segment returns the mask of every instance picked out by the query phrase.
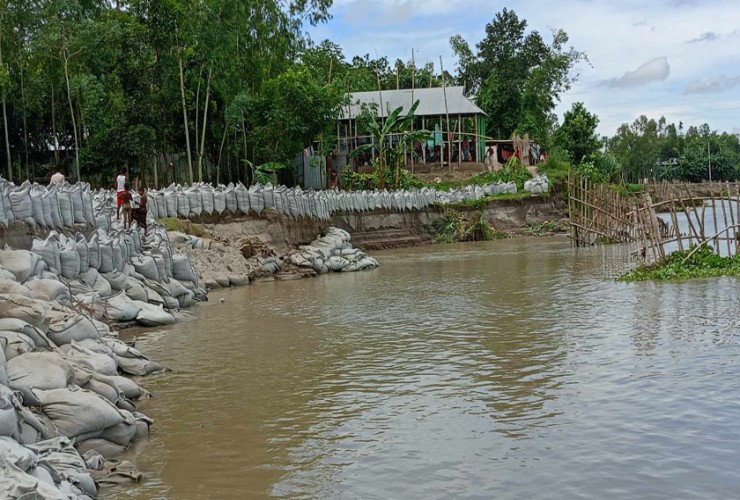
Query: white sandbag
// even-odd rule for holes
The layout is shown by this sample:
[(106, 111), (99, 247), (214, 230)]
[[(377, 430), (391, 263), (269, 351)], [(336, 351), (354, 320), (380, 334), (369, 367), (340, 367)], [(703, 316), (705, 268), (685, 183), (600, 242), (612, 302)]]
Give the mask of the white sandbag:
[(113, 265), (114, 271), (122, 271), (126, 262), (126, 257), (124, 254), (125, 244), (122, 244), (120, 238), (116, 237), (111, 240), (111, 245), (113, 253)]
[(183, 190), (179, 189), (176, 194), (177, 206), (177, 216), (184, 218), (188, 218), (190, 211), (189, 200), (187, 195)]
[(248, 190), (240, 181), (236, 186), (234, 190), (237, 202), (237, 206), (238, 210), (244, 214), (248, 214), (250, 207)]
[(225, 202), (227, 212), (228, 211), (232, 214), (236, 213), (238, 208), (238, 204), (236, 195), (233, 184), (229, 184), (229, 186), (223, 191)]
[(46, 227), (46, 220), (44, 212), (42, 199), (46, 191), (44, 187), (35, 184), (30, 187), (29, 194), (31, 201), (32, 211), (35, 224), (42, 227)]
[(0, 436), (5, 436), (13, 438), (17, 440), (20, 436), (21, 430), (16, 408), (20, 406), (20, 403), (12, 391), (4, 385), (0, 385)]
[(118, 271), (107, 273), (101, 273), (101, 275), (110, 285), (112, 290), (117, 292), (125, 289), (126, 283), (128, 276)]
[(113, 459), (120, 456), (126, 451), (126, 447), (117, 444), (107, 440), (99, 438), (92, 438), (79, 442), (76, 446), (80, 453), (84, 454), (92, 450), (98, 453), (106, 459)]
[(173, 324), (175, 323), (174, 317), (168, 313), (160, 306), (155, 305), (140, 301), (134, 301), (134, 304), (140, 307), (141, 309), (136, 319), (137, 322), (145, 326), (157, 326)]
[(22, 283), (29, 279), (34, 273), (34, 271), (41, 257), (34, 253), (24, 250), (13, 250), (6, 246), (5, 249), (0, 250), (0, 266), (9, 271), (13, 274), (18, 282)]
[(72, 340), (79, 341), (86, 339), (100, 339), (100, 335), (94, 323), (89, 319), (81, 315), (74, 313), (64, 313), (56, 311), (52, 314), (49, 324), (47, 335), (48, 338), (57, 345), (69, 344)]
[(9, 387), (22, 393), (24, 398), (24, 404), (28, 405), (38, 397), (32, 390), (39, 389), (46, 390), (64, 388), (73, 380), (74, 372), (73, 366), (59, 354), (55, 352), (30, 352), (9, 360), (7, 364)]
[(89, 239), (87, 243), (88, 253), (88, 266), (93, 269), (98, 270), (100, 267), (100, 249), (97, 234), (93, 234)]
[(201, 187), (200, 192), (202, 209), (202, 213), (208, 215), (212, 215), (214, 211), (214, 201), (212, 188), (208, 185)]
[[(1, 385), (7, 386), (8, 384), (7, 366), (6, 365), (7, 362), (4, 349), (5, 343), (2, 337), (0, 337), (0, 386)], [(0, 336), (5, 332), (0, 331)], [(14, 332), (6, 332), (9, 333), (16, 333)]]
[(72, 341), (69, 348), (66, 353), (67, 359), (73, 363), (78, 363), (96, 373), (110, 376), (117, 375), (117, 360), (107, 355), (93, 351), (76, 342)]
[(74, 211), (72, 197), (68, 190), (62, 188), (57, 191), (57, 197), (59, 204), (59, 209), (63, 227), (70, 227), (74, 225)]
[(0, 331), (8, 331), (21, 333), (30, 338), (37, 347), (48, 348), (52, 346), (52, 345), (44, 332), (38, 328), (22, 320), (14, 318), (4, 317), (0, 319)]
[(32, 450), (21, 445), (15, 440), (6, 436), (0, 436), (0, 455), (20, 469), (25, 472), (35, 467), (38, 463), (38, 457)]
[(73, 239), (66, 239), (66, 241), (62, 240), (59, 254), (61, 266), (61, 275), (68, 279), (74, 279), (79, 275), (80, 269), (80, 256), (77, 252), (77, 248)]
[[(119, 358), (119, 368), (124, 373), (135, 376), (142, 376), (149, 375), (154, 373), (161, 372), (164, 368), (156, 362), (150, 361), (144, 358)], [(157, 326), (155, 325), (147, 325), (150, 326)]]
[(95, 393), (79, 388), (65, 388), (44, 391), (40, 390), (34, 391), (41, 403), (42, 411), (51, 419), (58, 430), (65, 436), (72, 437), (92, 432), (101, 431), (124, 421), (124, 416), (113, 404)]
[(156, 262), (152, 256), (146, 255), (139, 255), (132, 258), (131, 262), (136, 270), (135, 271), (148, 279), (155, 280), (159, 280), (159, 273)]
[(13, 280), (5, 279), (0, 278), (0, 294), (13, 294), (22, 295), (29, 298), (34, 298), (33, 293), (26, 285), (23, 285)]
[(42, 331), (48, 329), (49, 323), (48, 317), (50, 310), (49, 303), (42, 301), (15, 294), (0, 294), (0, 318), (14, 318), (22, 320), (41, 329)]
[(262, 195), (262, 187), (258, 185), (254, 185), (249, 188), (248, 193), (250, 208), (254, 211), (259, 215), (261, 214), (264, 209), (264, 199)]
[(16, 220), (21, 220), (30, 225), (35, 225), (35, 220), (33, 216), (32, 203), (30, 195), (30, 184), (22, 187), (11, 190), (9, 196), (12, 210)]
[(202, 212), (202, 203), (201, 198), (200, 191), (198, 187), (192, 187), (184, 191), (188, 201), (189, 213), (200, 216)]
[(54, 301), (64, 304), (68, 304), (70, 300), (70, 292), (68, 287), (64, 284), (57, 280), (47, 279), (32, 279), (25, 283), (27, 287), (32, 293), (34, 298), (39, 300)]
[(119, 321), (123, 322), (128, 321), (132, 321), (136, 319), (141, 308), (136, 305), (126, 294), (125, 292), (121, 292), (105, 300), (106, 304), (106, 318), (112, 321)]
[(100, 437), (101, 438), (122, 446), (127, 447), (130, 445), (133, 440), (136, 433), (136, 420), (133, 414), (125, 410), (118, 410), (124, 415), (124, 421), (108, 428), (104, 430)]
[[(4, 363), (17, 357), (35, 350), (36, 346), (32, 339), (24, 334), (12, 331), (6, 331), (0, 330), (0, 345), (3, 356)], [(5, 382), (0, 382), (3, 385), (8, 385), (7, 378), (7, 374), (5, 364), (0, 369), (5, 375)]]
[(75, 224), (86, 224), (84, 206), (82, 196), (82, 185), (78, 183), (73, 185), (69, 189), (70, 198), (72, 202), (73, 216)]
[(147, 294), (145, 289), (141, 282), (135, 278), (129, 277), (128, 276), (125, 287), (125, 292), (128, 297), (133, 300), (137, 300), (147, 302)]
[(90, 184), (84, 184), (82, 190), (81, 194), (83, 205), (84, 215), (84, 219), (87, 224), (91, 226), (95, 226), (96, 222), (94, 211), (94, 207), (93, 203), (92, 194), (90, 191)]
[(79, 272), (83, 273), (87, 271), (89, 267), (89, 252), (86, 238), (80, 233), (75, 234), (75, 242), (76, 250), (78, 254), (80, 262), (80, 267)]
[(166, 190), (163, 194), (165, 201), (166, 212), (168, 218), (176, 218), (178, 214), (177, 211), (177, 194), (172, 190)]
[(220, 215), (226, 210), (226, 198), (224, 193), (222, 189), (217, 189), (213, 191), (214, 209), (213, 207), (214, 212)]

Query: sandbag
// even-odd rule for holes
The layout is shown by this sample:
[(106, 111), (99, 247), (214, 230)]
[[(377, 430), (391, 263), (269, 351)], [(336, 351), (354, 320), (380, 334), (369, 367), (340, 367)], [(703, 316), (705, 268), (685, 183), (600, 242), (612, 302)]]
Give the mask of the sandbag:
[(158, 306), (144, 302), (138, 301), (133, 301), (136, 305), (140, 307), (141, 309), (136, 319), (137, 322), (145, 326), (158, 326), (174, 324), (175, 320), (173, 316), (165, 311), (161, 306)]
[(33, 292), (25, 285), (23, 285), (14, 280), (4, 279), (0, 278), (0, 294), (12, 294), (21, 295), (29, 298), (33, 298)]
[(153, 257), (148, 255), (139, 255), (132, 258), (131, 262), (136, 270), (136, 272), (148, 279), (156, 281), (160, 279), (159, 271), (156, 263)]
[(136, 305), (126, 294), (125, 292), (119, 292), (118, 294), (106, 299), (106, 317), (112, 321), (132, 321), (136, 319), (141, 308)]
[(32, 293), (33, 298), (40, 300), (61, 302), (59, 303), (66, 304), (70, 302), (70, 295), (69, 288), (58, 280), (44, 279), (32, 279), (25, 284)]
[[(2, 370), (5, 371), (5, 363), (9, 360), (29, 352), (33, 352), (36, 348), (36, 345), (31, 338), (21, 333), (12, 331), (4, 331), (0, 330), (0, 349), (3, 353), (3, 363)], [(6, 376), (5, 382), (0, 381), (0, 384), (7, 385), (7, 374)]]
[(21, 220), (30, 225), (35, 225), (35, 220), (33, 216), (32, 201), (30, 195), (30, 185), (26, 185), (25, 187), (18, 188), (10, 191), (9, 195), (12, 211), (16, 220)]
[(34, 467), (38, 464), (38, 456), (31, 450), (21, 445), (15, 440), (6, 436), (0, 436), (0, 455), (25, 472)]
[(119, 358), (119, 367), (121, 371), (127, 374), (137, 376), (142, 376), (149, 375), (153, 373), (161, 372), (164, 368), (156, 362), (150, 361), (144, 358), (123, 358)]
[[(4, 339), (0, 337), (0, 385), (8, 386), (7, 366), (6, 365), (7, 362), (3, 347), (4, 347)], [(1, 336), (4, 332), (0, 332)]]
[(82, 441), (75, 446), (82, 455), (92, 450), (98, 453), (103, 457), (107, 459), (110, 459), (118, 457), (126, 451), (126, 447), (117, 444), (107, 440), (99, 438), (95, 438)]
[(50, 305), (46, 302), (29, 298), (22, 295), (12, 294), (0, 294), (0, 318), (14, 318), (19, 319), (39, 328), (43, 331), (48, 329), (49, 325), (48, 315), (50, 311)]
[(147, 295), (146, 291), (144, 287), (140, 281), (132, 277), (128, 277), (126, 283), (125, 288), (125, 292), (128, 297), (133, 300), (137, 300), (147, 302)]
[(72, 380), (74, 376), (74, 371), (71, 365), (56, 352), (31, 352), (11, 359), (7, 364), (9, 387), (22, 393), (24, 398), (24, 405), (34, 405), (37, 400), (35, 389), (41, 389), (45, 390), (65, 388)]
[(13, 274), (18, 282), (23, 283), (33, 275), (37, 265), (41, 258), (39, 255), (25, 250), (13, 250), (6, 246), (5, 249), (0, 250), (0, 266), (9, 271)]
[(74, 225), (74, 213), (73, 202), (70, 193), (65, 189), (63, 188), (58, 190), (57, 195), (62, 222), (62, 227), (70, 227)]
[(66, 354), (67, 358), (70, 362), (77, 363), (97, 373), (105, 375), (117, 375), (117, 361), (111, 357), (105, 354), (95, 352), (72, 340)]
[(57, 345), (69, 344), (72, 340), (79, 341), (86, 339), (100, 339), (100, 335), (94, 323), (89, 319), (81, 315), (74, 313), (69, 313), (55, 312), (50, 319), (47, 335), (48, 338)]
[(103, 430), (124, 421), (124, 416), (118, 408), (104, 398), (90, 391), (74, 387), (59, 389), (34, 391), (40, 401), (42, 410), (46, 416), (50, 418), (58, 430), (65, 436), (72, 437)]
[(21, 333), (30, 338), (34, 342), (36, 346), (46, 348), (50, 347), (51, 345), (45, 333), (38, 328), (22, 320), (14, 318), (0, 318), (0, 331), (9, 331)]
[(17, 440), (20, 436), (21, 430), (19, 421), (16, 410), (20, 403), (12, 391), (4, 385), (0, 385), (0, 436), (6, 436)]

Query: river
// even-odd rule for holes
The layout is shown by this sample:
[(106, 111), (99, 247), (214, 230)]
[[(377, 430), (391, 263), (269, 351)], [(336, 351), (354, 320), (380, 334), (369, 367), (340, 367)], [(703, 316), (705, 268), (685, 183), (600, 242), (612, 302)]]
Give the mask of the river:
[(141, 484), (107, 489), (105, 498), (240, 499), (275, 497), (323, 499), (468, 498), (730, 498), (740, 492), (740, 352), (737, 341), (740, 328), (738, 279), (727, 278), (658, 283), (619, 283), (613, 278), (630, 263), (629, 251), (618, 246), (573, 250), (565, 238), (520, 238), (491, 242), (435, 246), (375, 253), (382, 267), (370, 272), (322, 276), (316, 279), (261, 284), (209, 294), (211, 301), (196, 307), (197, 319), (162, 330), (137, 332), (138, 348), (174, 371), (164, 376), (144, 380), (144, 385), (156, 395), (141, 407), (155, 422), (150, 439), (128, 452), (147, 477)]

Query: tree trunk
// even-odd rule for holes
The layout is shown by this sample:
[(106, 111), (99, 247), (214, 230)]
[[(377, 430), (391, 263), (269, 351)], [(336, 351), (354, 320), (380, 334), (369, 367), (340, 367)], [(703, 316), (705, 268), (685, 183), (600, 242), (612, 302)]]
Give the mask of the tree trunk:
[(79, 146), (75, 115), (71, 95), (71, 86), (69, 78), (68, 64), (70, 56), (66, 47), (62, 51), (62, 56), (64, 65), (65, 79), (67, 90), (68, 101), (71, 117), (73, 129), (73, 135), (75, 143), (75, 166), (77, 182), (80, 182), (81, 178), (80, 174), (79, 153)]
[(219, 153), (216, 168), (216, 185), (220, 184), (220, 166), (222, 157), (222, 153), (227, 136), (228, 132), (229, 125), (228, 120), (225, 125), (224, 131), (221, 143), (219, 150)]
[(54, 167), (57, 168), (60, 162), (59, 155), (59, 144), (56, 127), (56, 123), (55, 100), (55, 91), (54, 86), (52, 81), (51, 90), (51, 114), (52, 130), (52, 134), (54, 138)]
[[(210, 94), (211, 72), (212, 65), (209, 70), (207, 81), (206, 96), (204, 113), (201, 137), (200, 144), (200, 148), (198, 162), (198, 168), (199, 182), (203, 182), (203, 173), (202, 166), (204, 151), (205, 136), (207, 124), (207, 115), (208, 111)], [(196, 133), (197, 136), (197, 130)]]
[(188, 168), (188, 179), (190, 184), (193, 184), (193, 173), (192, 158), (187, 117), (185, 94), (184, 75), (182, 56), (181, 52), (178, 50), (178, 58), (180, 81), (181, 98), (182, 102), (183, 120), (186, 141)]
[(23, 130), (24, 156), (27, 175), (27, 178), (30, 178), (30, 168), (28, 146), (27, 118), (25, 100), (25, 92), (23, 72), (22, 67), (21, 69), (20, 75), (21, 91), (22, 114)]
[[(10, 149), (7, 114), (6, 103), (6, 91), (3, 86), (2, 95), (3, 123), (4, 135), (6, 151), (7, 161), (8, 180), (12, 180), (12, 162)], [(0, 67), (3, 67), (2, 37), (1, 36), (2, 32), (0, 29)]]
[(199, 131), (199, 103), (201, 83), (202, 78), (201, 77), (204, 65), (201, 65), (198, 75), (198, 83), (196, 91), (195, 110), (195, 142), (194, 147), (197, 155), (200, 150), (199, 145), (198, 135)]

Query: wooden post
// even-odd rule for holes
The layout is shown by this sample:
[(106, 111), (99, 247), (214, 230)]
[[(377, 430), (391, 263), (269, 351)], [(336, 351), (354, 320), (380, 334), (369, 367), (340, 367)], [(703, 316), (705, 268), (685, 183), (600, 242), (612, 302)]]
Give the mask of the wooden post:
[[(443, 85), (443, 91), (445, 106), (446, 117), (447, 127), (447, 134), (449, 134), (450, 128), (449, 115), (448, 104), (446, 94), (446, 79), (444, 73), (442, 57), (440, 55), (440, 67)], [(451, 148), (448, 148), (448, 157), (449, 173), (452, 174), (451, 153)], [(444, 134), (443, 136), (443, 144), (444, 142)]]

